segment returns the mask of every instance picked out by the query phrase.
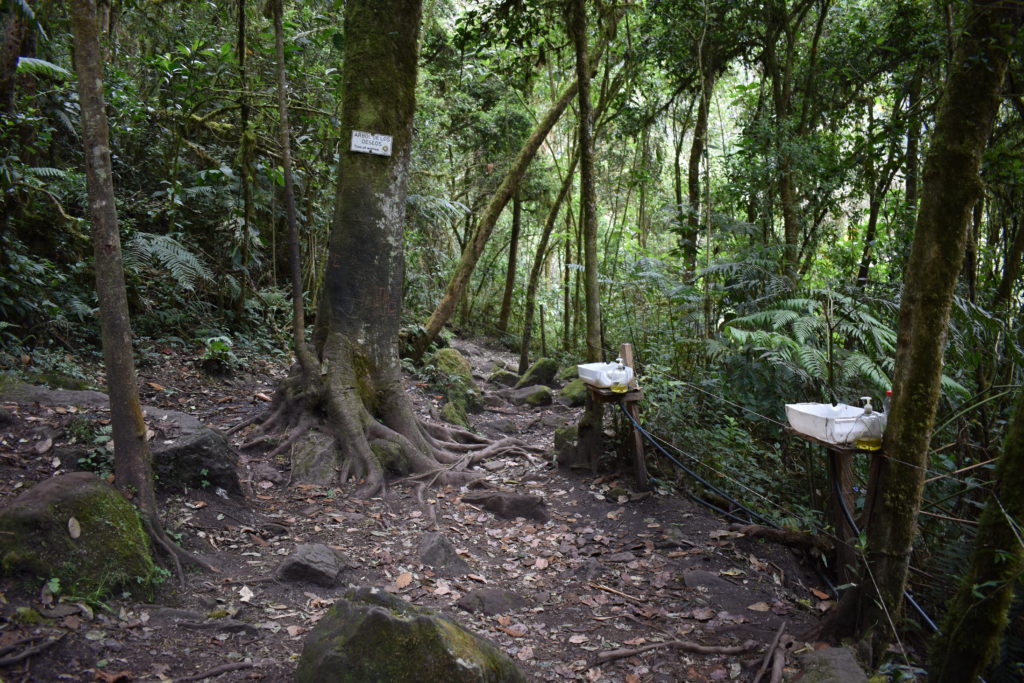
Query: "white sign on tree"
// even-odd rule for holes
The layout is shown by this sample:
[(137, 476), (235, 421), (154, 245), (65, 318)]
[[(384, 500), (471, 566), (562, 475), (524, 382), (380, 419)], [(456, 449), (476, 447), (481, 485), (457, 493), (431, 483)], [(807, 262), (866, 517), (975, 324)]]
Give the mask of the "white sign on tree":
[(392, 147), (392, 136), (352, 130), (350, 151), (366, 153), (384, 156), (390, 156)]

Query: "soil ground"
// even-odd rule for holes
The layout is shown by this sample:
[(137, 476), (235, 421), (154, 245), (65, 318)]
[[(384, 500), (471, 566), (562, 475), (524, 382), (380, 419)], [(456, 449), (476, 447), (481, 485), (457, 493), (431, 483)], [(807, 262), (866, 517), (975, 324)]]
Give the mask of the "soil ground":
[[(163, 492), (164, 525), (183, 545), (218, 567), (219, 573), (188, 572), (184, 588), (172, 576), (149, 605), (113, 596), (101, 604), (83, 605), (69, 597), (48, 606), (43, 592), (25, 596), (10, 582), (0, 583), (0, 661), (14, 658), (49, 636), (62, 638), (42, 651), (0, 667), (3, 681), (80, 681), (291, 680), (306, 634), (348, 585), (380, 586), (414, 603), (442, 611), (503, 648), (532, 680), (647, 681), (752, 680), (781, 624), (793, 635), (809, 630), (827, 606), (820, 582), (803, 558), (790, 549), (727, 531), (728, 524), (674, 492), (635, 493), (628, 472), (571, 473), (551, 466), (552, 436), (556, 426), (577, 420), (579, 410), (556, 404), (542, 408), (515, 407), (497, 402), (472, 418), (474, 429), (491, 436), (514, 435), (545, 454), (532, 459), (499, 459), (481, 465), (491, 483), (502, 489), (544, 497), (550, 521), (504, 520), (461, 500), (465, 489), (432, 489), (422, 505), (409, 485), (394, 480), (383, 496), (366, 501), (352, 498), (353, 483), (330, 488), (287, 487), (288, 457), (268, 462), (265, 450), (241, 453), (244, 499), (225, 498), (208, 489)], [(167, 348), (150, 354), (140, 367), (142, 401), (149, 406), (193, 413), (210, 426), (225, 430), (264, 407), (287, 368), (275, 363), (251, 363), (234, 377), (212, 378), (179, 353)], [(0, 504), (26, 486), (66, 469), (52, 453), (68, 440), (73, 408), (10, 404), (0, 406), (13, 418), (0, 425)], [(275, 569), (300, 543), (324, 543), (344, 551), (355, 562), (336, 589), (278, 580)], [(443, 532), (473, 569), (472, 574), (441, 577), (418, 560), (420, 539), (431, 530)], [(455, 605), (461, 596), (486, 586), (507, 589), (522, 598), (522, 608), (492, 616), (464, 611)], [(498, 364), (514, 367), (513, 357), (477, 341), (454, 344), (468, 357), (487, 394), (496, 391), (481, 380)], [(429, 387), (409, 378), (409, 390), (422, 417), (433, 420), (440, 403)], [(701, 654), (658, 644), (676, 640), (712, 647), (749, 645), (741, 654)], [(40, 625), (19, 623), (16, 608), (28, 606), (47, 616)], [(637, 653), (604, 662), (601, 654), (625, 648)], [(799, 675), (792, 658), (789, 673)], [(793, 650), (814, 646), (797, 642)]]

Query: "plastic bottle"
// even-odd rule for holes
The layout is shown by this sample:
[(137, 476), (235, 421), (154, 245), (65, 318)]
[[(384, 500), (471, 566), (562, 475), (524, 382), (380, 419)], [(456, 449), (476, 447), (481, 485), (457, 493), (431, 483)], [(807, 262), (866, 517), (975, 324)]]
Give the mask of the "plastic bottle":
[(611, 391), (617, 393), (624, 393), (628, 391), (627, 380), (627, 374), (621, 358), (616, 358), (617, 367), (609, 372), (608, 377)]
[(872, 451), (879, 450), (882, 444), (882, 427), (881, 416), (874, 413), (870, 397), (861, 397), (865, 404), (862, 418), (864, 422), (864, 432), (854, 440), (854, 446), (859, 449)]
[(887, 414), (889, 413), (891, 405), (892, 394), (892, 390), (890, 389), (886, 391), (885, 399), (884, 397), (883, 402), (883, 412)]

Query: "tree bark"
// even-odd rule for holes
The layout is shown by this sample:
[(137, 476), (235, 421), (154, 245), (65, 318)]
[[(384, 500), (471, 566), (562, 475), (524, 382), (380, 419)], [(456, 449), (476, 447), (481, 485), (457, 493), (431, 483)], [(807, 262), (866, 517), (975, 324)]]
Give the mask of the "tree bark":
[(13, 116), (15, 105), (15, 94), (16, 70), (21, 49), (27, 29), (27, 24), (19, 8), (13, 7), (7, 14), (3, 30), (2, 43), (0, 43), (0, 113)]
[(287, 70), (284, 47), (283, 13), (285, 0), (271, 0), (275, 35), (277, 89), (279, 116), (279, 129), (284, 186), (284, 199), (289, 236), (289, 260), (293, 306), (292, 333), (296, 356), (304, 372), (311, 377), (318, 368), (316, 361), (306, 343), (303, 292), (300, 253), (300, 240), (298, 230), (293, 168), (291, 156), (287, 77)]
[(177, 561), (182, 558), (195, 560), (168, 540), (162, 529), (154, 490), (151, 455), (139, 398), (132, 349), (132, 338), (115, 199), (108, 123), (105, 111), (101, 54), (95, 0), (73, 0), (70, 4), (82, 128), (88, 197), (91, 216), (97, 291), (100, 308), (100, 327), (111, 415), (111, 428), (114, 445), (114, 469), (116, 486), (139, 507), (143, 523), (152, 538)]
[(520, 194), (517, 188), (513, 198), (513, 215), (505, 284), (499, 316), (498, 331), (507, 332), (515, 284), (517, 264), (517, 254), (521, 228), (522, 206)]
[[(858, 634), (871, 642), (873, 655), (880, 656), (889, 640), (889, 618), (898, 621), (922, 492), (932, 428), (940, 392), (943, 357), (954, 286), (962, 266), (972, 206), (980, 194), (979, 164), (1000, 102), (1000, 91), (1015, 31), (1020, 22), (1021, 10), (999, 0), (974, 0), (968, 9), (966, 24), (946, 86), (924, 168), (921, 206), (905, 279), (897, 344), (893, 402), (883, 450), (892, 457), (882, 461), (879, 491), (871, 515), (868, 532), (867, 567), (857, 590), (848, 592), (848, 599), (859, 600)], [(866, 597), (854, 593), (867, 590)]]
[(1024, 551), (1017, 533), (1015, 520), (1024, 519), (1024, 391), (1018, 397), (1014, 414), (1005, 438), (1003, 449), (996, 471), (992, 495), (981, 516), (975, 537), (970, 566), (944, 616), (940, 634), (932, 644), (929, 663), (929, 681), (936, 683), (954, 683), (977, 680), (998, 651), (1017, 579), (1024, 568)]
[[(578, 90), (578, 134), (580, 177), (580, 230), (582, 234), (584, 277), (584, 295), (586, 307), (586, 360), (592, 363), (602, 358), (601, 337), (600, 298), (598, 278), (597, 223), (594, 156), (588, 60), (586, 0), (570, 0), (568, 9), (569, 31), (575, 47)], [(603, 405), (593, 400), (588, 391), (585, 410), (578, 425), (577, 448), (572, 462), (560, 463), (571, 467), (587, 464), (591, 469), (595, 468), (600, 449), (602, 429)]]

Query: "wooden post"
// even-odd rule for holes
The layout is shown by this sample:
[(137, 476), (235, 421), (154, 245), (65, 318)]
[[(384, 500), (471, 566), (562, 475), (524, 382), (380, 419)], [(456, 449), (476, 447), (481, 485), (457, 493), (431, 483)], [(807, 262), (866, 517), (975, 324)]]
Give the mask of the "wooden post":
[(829, 497), (831, 521), (836, 532), (836, 574), (842, 583), (848, 583), (856, 579), (857, 573), (856, 553), (850, 541), (855, 541), (855, 534), (847, 519), (843, 509), (844, 503), (852, 518), (854, 514), (853, 478), (853, 453), (848, 449), (837, 449), (827, 448), (829, 463), (829, 477), (831, 488)]
[[(643, 436), (635, 426), (632, 429), (632, 452), (637, 488), (641, 491), (650, 490), (650, 478), (646, 466), (644, 451)], [(620, 348), (620, 356), (626, 366), (634, 369), (634, 376), (629, 385), (629, 389), (639, 389), (634, 363), (633, 348), (631, 343), (623, 343)], [(639, 413), (638, 400), (625, 402), (624, 406), (634, 420), (639, 421)]]

